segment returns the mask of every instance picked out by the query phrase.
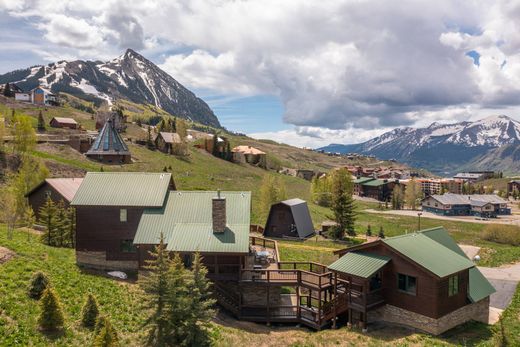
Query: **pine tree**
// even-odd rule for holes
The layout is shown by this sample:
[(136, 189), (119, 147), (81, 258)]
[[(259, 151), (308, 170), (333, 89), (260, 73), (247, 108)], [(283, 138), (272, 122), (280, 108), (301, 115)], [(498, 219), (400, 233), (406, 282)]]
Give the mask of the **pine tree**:
[(12, 95), (10, 84), (11, 83), (6, 83), (4, 89), (4, 96), (9, 97), (13, 96)]
[(56, 220), (57, 218), (57, 210), (55, 205), (51, 198), (48, 196), (45, 202), (40, 209), (39, 214), (40, 219), (40, 223), (46, 227), (45, 233), (42, 236), (42, 240), (45, 244), (50, 245), (54, 245), (55, 239), (55, 231), (57, 224)]
[(217, 157), (219, 156), (218, 141), (218, 134), (216, 133), (213, 134), (212, 143), (212, 155)]
[(154, 145), (152, 135), (151, 127), (152, 126), (148, 125), (147, 134), (147, 146), (149, 149), (153, 149), (154, 147)]
[(38, 122), (37, 129), (40, 131), (45, 131), (46, 129), (45, 121), (42, 114), (42, 112), (40, 109), (38, 116)]
[(210, 321), (214, 316), (214, 311), (212, 308), (216, 301), (211, 298), (210, 288), (210, 284), (206, 276), (207, 270), (202, 263), (202, 258), (198, 252), (194, 256), (192, 271), (189, 272), (191, 276), (188, 286), (188, 290), (190, 294), (191, 303), (187, 313), (184, 325), (186, 327), (184, 331), (186, 335), (184, 339), (184, 344), (190, 346), (209, 346), (211, 343), (210, 333), (211, 329)]
[(68, 241), (69, 224), (68, 215), (63, 200), (60, 200), (56, 205), (56, 214), (55, 229), (56, 233), (55, 238), (55, 242), (54, 246), (63, 247)]
[(49, 280), (46, 274), (40, 271), (34, 273), (32, 277), (29, 285), (28, 292), (29, 297), (33, 298), (34, 299), (40, 299), (40, 298), (49, 285)]
[(119, 339), (117, 333), (115, 329), (108, 319), (104, 317), (98, 320), (96, 324), (94, 341), (93, 343), (93, 347), (115, 347), (120, 346)]
[(92, 294), (88, 294), (87, 299), (82, 309), (82, 326), (89, 328), (94, 328), (99, 314), (98, 304), (96, 299)]
[(64, 319), (62, 310), (60, 302), (58, 296), (52, 288), (48, 287), (44, 292), (40, 300), (41, 312), (38, 321), (39, 327), (44, 331), (53, 331), (57, 330), (64, 325)]
[(383, 231), (383, 226), (380, 226), (380, 229), (378, 234), (379, 238), (383, 239), (384, 237), (385, 239), (384, 229)]
[(366, 234), (366, 236), (372, 236), (371, 226), (372, 225), (368, 224)]
[(355, 224), (356, 215), (353, 194), (353, 182), (350, 173), (345, 168), (341, 168), (333, 173), (332, 182), (332, 209), (335, 221), (338, 225), (334, 228), (334, 236), (337, 240), (343, 238), (345, 230), (351, 236), (355, 235), (354, 222)]
[(166, 309), (165, 314), (167, 322), (167, 330), (165, 334), (166, 341), (170, 344), (176, 346), (183, 345), (188, 333), (185, 327), (186, 319), (189, 315), (192, 299), (189, 286), (190, 276), (189, 272), (185, 267), (179, 255), (175, 254), (172, 259), (168, 271), (168, 285), (171, 290), (167, 290), (166, 301)]
[(141, 278), (140, 284), (146, 294), (144, 298), (146, 307), (152, 312), (145, 322), (145, 326), (148, 328), (147, 341), (147, 345), (160, 346), (166, 346), (166, 336), (169, 324), (166, 318), (166, 307), (168, 294), (171, 289), (169, 282), (169, 272), (171, 264), (164, 242), (163, 234), (161, 232), (160, 244), (156, 246), (153, 252), (150, 252), (151, 259), (147, 261), (145, 268), (149, 273)]

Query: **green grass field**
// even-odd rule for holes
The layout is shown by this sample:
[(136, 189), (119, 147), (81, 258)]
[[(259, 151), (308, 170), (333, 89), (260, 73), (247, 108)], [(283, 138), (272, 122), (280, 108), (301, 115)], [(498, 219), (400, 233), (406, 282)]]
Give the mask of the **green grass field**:
[[(98, 299), (101, 312), (109, 317), (117, 330), (124, 346), (140, 346), (143, 333), (141, 326), (146, 316), (141, 305), (142, 292), (135, 283), (121, 282), (96, 274), (81, 271), (75, 264), (74, 251), (46, 246), (39, 242), (38, 236), (21, 231), (15, 231), (12, 239), (7, 239), (5, 227), (0, 224), (0, 246), (8, 248), (16, 253), (12, 259), (0, 265), (0, 346), (89, 346), (92, 341), (92, 332), (80, 326), (80, 311), (87, 293), (93, 293)], [(228, 317), (224, 321), (217, 319), (215, 325), (217, 336), (216, 346), (241, 346), (248, 345), (271, 346), (385, 346), (390, 344), (401, 346), (497, 346), (501, 339), (499, 326), (492, 327), (476, 323), (468, 323), (439, 337), (416, 333), (401, 328), (389, 327), (370, 330), (366, 335), (355, 329), (349, 330), (344, 327), (336, 330), (329, 329), (319, 332), (290, 326), (269, 328), (261, 324), (240, 322)], [(27, 296), (26, 290), (32, 273), (39, 270), (46, 272), (61, 299), (66, 321), (64, 333), (50, 336), (37, 331), (37, 318), (40, 310), (37, 302)], [(317, 244), (310, 240), (303, 243), (281, 242), (282, 260), (298, 260), (302, 257), (307, 260), (320, 252), (325, 256), (329, 248), (333, 249), (338, 245), (325, 240)], [(505, 311), (503, 321), (505, 335), (510, 347), (520, 345), (520, 289), (518, 289), (511, 306)], [(284, 251), (284, 247), (292, 250), (295, 245), (299, 252)]]

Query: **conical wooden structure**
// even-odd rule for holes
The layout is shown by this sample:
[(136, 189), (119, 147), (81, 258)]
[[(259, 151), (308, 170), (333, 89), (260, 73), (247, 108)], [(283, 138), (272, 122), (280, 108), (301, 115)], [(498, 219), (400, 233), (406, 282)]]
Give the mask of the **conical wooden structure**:
[(131, 154), (127, 146), (115, 127), (112, 119), (108, 119), (99, 134), (89, 151), (87, 151), (86, 156), (91, 159), (108, 164), (122, 164), (131, 163)]

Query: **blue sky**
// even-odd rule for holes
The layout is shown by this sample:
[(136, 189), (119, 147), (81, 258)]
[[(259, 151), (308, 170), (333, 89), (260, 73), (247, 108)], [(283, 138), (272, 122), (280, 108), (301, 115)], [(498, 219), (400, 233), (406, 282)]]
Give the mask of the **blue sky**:
[(110, 60), (131, 48), (141, 53), (207, 102), (215, 112), (223, 125), (232, 130), (302, 146), (318, 147), (331, 143), (353, 143), (363, 141), (396, 127), (427, 125), (435, 121), (444, 123), (481, 118), (498, 113), (516, 117), (520, 116), (520, 41), (518, 35), (520, 4), (504, 0), (421, 1), (405, 0), (398, 6), (384, 0), (364, 1), (334, 0), (323, 2), (304, 0), (246, 0), (242, 1), (168, 0), (126, 1), (122, 0), (19, 0), (0, 2), (0, 72), (63, 60)]

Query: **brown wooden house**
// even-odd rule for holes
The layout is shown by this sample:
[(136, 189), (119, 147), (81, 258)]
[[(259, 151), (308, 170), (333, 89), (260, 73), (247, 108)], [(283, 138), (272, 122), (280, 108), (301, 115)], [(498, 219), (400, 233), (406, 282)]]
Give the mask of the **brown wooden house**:
[(76, 208), (76, 249), (77, 263), (83, 266), (104, 269), (137, 270), (139, 257), (133, 241), (138, 226), (145, 209), (153, 209), (159, 211), (163, 206), (170, 191), (175, 189), (175, 184), (170, 173), (88, 172), (70, 205)]
[(39, 214), (40, 208), (46, 203), (44, 202), (49, 198), (56, 203), (63, 201), (65, 207), (69, 206), (84, 178), (50, 178), (43, 181), (29, 192), (26, 194), (29, 204), (33, 211), (37, 219), (39, 219)]
[(303, 239), (313, 235), (315, 231), (308, 207), (306, 201), (299, 199), (290, 199), (272, 205), (266, 223), (264, 231), (264, 236), (269, 237), (275, 237), (279, 238), (286, 237)]
[(359, 321), (365, 328), (367, 323), (378, 320), (410, 326), (434, 334), (439, 334), (472, 319), (487, 323), (489, 312), (489, 297), (495, 290), (450, 236), (444, 228), (435, 228), (405, 235), (384, 239), (337, 251), (341, 258), (327, 267), (349, 283), (348, 298), (348, 318), (350, 322)]
[(75, 120), (71, 118), (59, 117), (53, 117), (50, 122), (50, 126), (54, 128), (61, 128), (78, 129), (79, 125)]
[(159, 132), (155, 139), (155, 145), (157, 149), (164, 153), (176, 155), (187, 155), (188, 153), (187, 146), (182, 140), (178, 133), (164, 132)]

